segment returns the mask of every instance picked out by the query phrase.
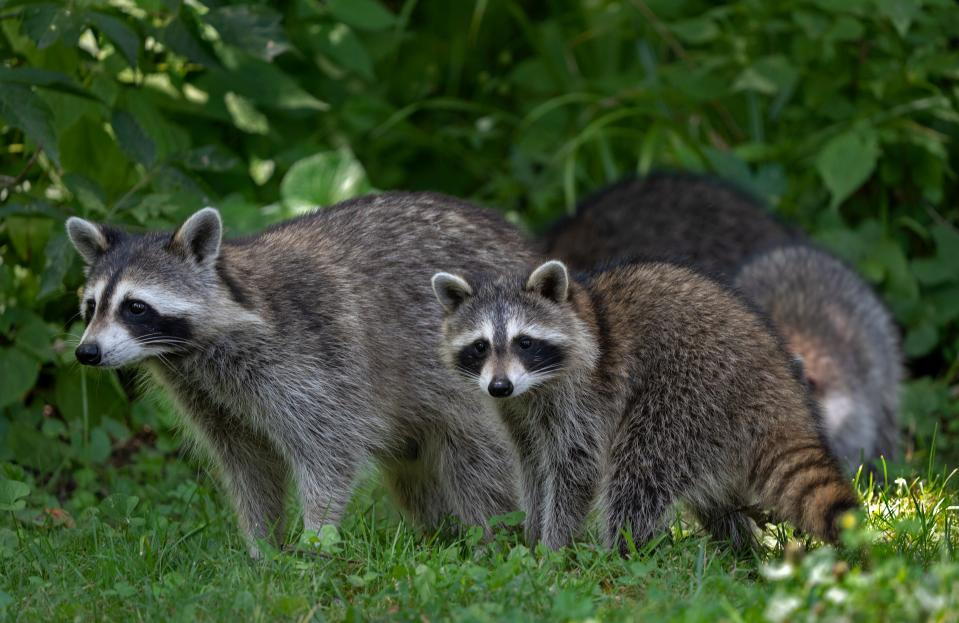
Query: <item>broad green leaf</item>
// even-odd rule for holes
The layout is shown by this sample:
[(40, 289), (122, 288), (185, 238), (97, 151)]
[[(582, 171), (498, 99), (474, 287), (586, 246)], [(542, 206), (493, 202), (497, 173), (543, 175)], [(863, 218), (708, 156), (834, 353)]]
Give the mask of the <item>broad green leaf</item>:
[(86, 459), (94, 463), (103, 463), (110, 457), (112, 450), (112, 445), (109, 437), (103, 427), (99, 426), (90, 431), (90, 435), (89, 442), (86, 448)]
[(930, 352), (935, 346), (939, 338), (939, 333), (936, 327), (932, 323), (924, 322), (924, 323), (910, 329), (907, 333), (903, 344), (903, 348), (906, 355), (910, 357), (920, 357)]
[(97, 99), (91, 93), (75, 82), (73, 78), (59, 72), (42, 69), (26, 67), (13, 68), (0, 66), (0, 83), (11, 83), (44, 88), (67, 93), (90, 99)]
[(354, 71), (365, 78), (370, 79), (374, 77), (372, 60), (363, 44), (349, 26), (342, 24), (323, 25), (316, 27), (314, 41), (320, 51), (327, 55), (336, 63), (346, 68)]
[(31, 489), (29, 485), (20, 481), (5, 479), (0, 479), (0, 511), (7, 512), (17, 511), (25, 508), (25, 502), (23, 499), (30, 493)]
[(324, 111), (330, 107), (306, 91), (292, 78), (274, 65), (241, 53), (229, 54), (224, 51), (225, 61), (228, 65), (228, 71), (211, 71), (196, 82), (198, 87), (211, 94), (232, 92), (245, 98), (259, 106), (284, 110), (301, 110)]
[(84, 209), (86, 215), (96, 217), (107, 212), (106, 203), (106, 198), (102, 189), (92, 180), (80, 174), (71, 172), (63, 176), (62, 180), (68, 189)]
[(65, 232), (61, 231), (49, 239), (44, 253), (45, 257), (45, 265), (37, 298), (43, 299), (53, 294), (61, 292), (63, 288), (63, 280), (72, 261), (72, 247)]
[(860, 21), (847, 15), (841, 15), (835, 22), (827, 34), (825, 38), (835, 41), (855, 41), (862, 37), (864, 32), (864, 27)]
[(905, 36), (914, 20), (921, 12), (921, 3), (916, 0), (876, 0), (880, 13), (891, 21), (900, 36)]
[(70, 7), (61, 7), (48, 3), (38, 3), (26, 7), (23, 12), (23, 32), (34, 41), (39, 49), (44, 49), (64, 38), (66, 45), (72, 46), (80, 34), (83, 25), (82, 16), (77, 9)]
[(60, 135), (61, 158), (64, 170), (75, 172), (95, 182), (103, 191), (105, 197), (116, 197), (126, 193), (139, 177), (129, 158), (121, 151), (116, 142), (105, 129), (103, 121), (88, 117), (84, 117)]
[(158, 39), (176, 53), (194, 62), (209, 68), (220, 68), (220, 63), (207, 42), (202, 39), (191, 21), (182, 15), (173, 20), (158, 32)]
[(936, 244), (936, 252), (938, 257), (946, 264), (952, 267), (956, 272), (957, 279), (959, 279), (959, 232), (954, 227), (950, 227), (944, 224), (938, 223), (932, 228), (932, 234)]
[(959, 319), (959, 285), (954, 285), (937, 289), (928, 296), (927, 300), (934, 310), (934, 319), (940, 326), (944, 326), (958, 319)]
[(269, 130), (269, 123), (265, 115), (259, 112), (249, 100), (242, 96), (232, 92), (227, 92), (224, 97), (224, 101), (235, 126), (239, 129), (252, 134), (268, 134)]
[(155, 94), (144, 91), (128, 91), (123, 94), (122, 101), (122, 108), (134, 118), (137, 124), (151, 141), (155, 147), (155, 160), (166, 160), (176, 154), (180, 154), (190, 148), (191, 144), (190, 132), (196, 130), (192, 125), (179, 123), (175, 119), (171, 119), (164, 115), (161, 109), (163, 100)]
[(299, 161), (292, 166), (281, 182), (281, 193), (284, 204), (290, 212), (297, 213), (307, 211), (320, 206), (326, 206), (369, 192), (371, 188), (362, 165), (348, 152), (339, 151), (319, 153)]
[(734, 91), (753, 91), (764, 94), (769, 95), (776, 93), (777, 89), (776, 83), (761, 74), (753, 67), (748, 67), (741, 72), (734, 82), (732, 87)]
[(40, 366), (37, 360), (18, 348), (14, 347), (1, 347), (0, 352), (0, 407), (18, 402), (35, 383), (39, 373)]
[(929, 286), (945, 283), (959, 279), (959, 271), (955, 266), (936, 258), (920, 258), (913, 260), (910, 264), (911, 270), (921, 284)]
[(43, 248), (46, 244), (51, 232), (51, 221), (47, 219), (27, 218), (15, 216), (6, 219), (5, 225), (6, 233), (13, 248), (24, 264), (29, 264), (42, 253)]
[(274, 58), (291, 48), (281, 25), (281, 15), (267, 6), (249, 5), (229, 5), (214, 9), (204, 16), (204, 20), (216, 29), (222, 40), (268, 62), (272, 62)]
[(240, 161), (237, 157), (219, 145), (207, 145), (190, 151), (183, 159), (183, 165), (192, 170), (222, 172), (234, 169), (239, 165)]
[(153, 166), (155, 160), (156, 150), (153, 142), (145, 133), (133, 116), (123, 110), (116, 110), (113, 114), (111, 124), (120, 149), (132, 159), (147, 167)]
[(699, 68), (691, 69), (680, 64), (663, 71), (663, 77), (684, 95), (695, 100), (712, 100), (721, 97), (727, 93), (730, 88), (729, 81), (718, 73), (712, 71), (708, 68)]
[(141, 44), (140, 37), (122, 21), (112, 16), (97, 12), (90, 12), (87, 18), (98, 30), (116, 46), (130, 67), (136, 67), (138, 55)]
[(337, 19), (359, 29), (372, 31), (383, 30), (393, 26), (396, 20), (395, 16), (381, 4), (375, 0), (328, 0), (327, 7), (333, 16)]
[(10, 124), (26, 133), (38, 146), (42, 146), (46, 154), (59, 166), (60, 162), (58, 142), (53, 125), (52, 113), (46, 103), (27, 87), (15, 84), (6, 84), (0, 90), (0, 116)]
[[(86, 407), (90, 425), (98, 425), (103, 418), (116, 418), (121, 416), (128, 404), (127, 397), (117, 380), (116, 373), (111, 370), (82, 369), (74, 365), (57, 368), (55, 377), (54, 404), (66, 421), (76, 420), (81, 422), (84, 416), (83, 387), (83, 376), (86, 376)], [(75, 345), (76, 341), (70, 341), (71, 346)]]
[(851, 129), (838, 135), (825, 144), (816, 157), (815, 164), (817, 170), (831, 194), (831, 206), (834, 208), (838, 206), (864, 183), (874, 171), (880, 152), (878, 138), (874, 130), (870, 128)]
[(720, 30), (714, 21), (706, 17), (700, 17), (680, 21), (672, 24), (669, 27), (681, 41), (688, 44), (697, 45), (707, 43), (716, 39), (720, 34)]
[(52, 361), (54, 357), (52, 349), (53, 332), (40, 316), (22, 308), (18, 311), (24, 312), (13, 320), (16, 324), (15, 333), (15, 345), (24, 352), (31, 355), (42, 363)]

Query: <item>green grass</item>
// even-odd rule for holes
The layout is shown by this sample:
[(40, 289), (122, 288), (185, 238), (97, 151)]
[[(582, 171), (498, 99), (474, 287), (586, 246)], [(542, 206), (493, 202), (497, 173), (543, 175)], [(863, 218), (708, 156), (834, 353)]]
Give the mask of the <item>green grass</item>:
[[(262, 561), (249, 560), (227, 506), (208, 472), (149, 448), (128, 465), (76, 472), (64, 513), (50, 492), (63, 483), (33, 484), (24, 509), (5, 513), (0, 528), (0, 612), (6, 619), (28, 621), (79, 620), (465, 620), (798, 620), (846, 616), (851, 620), (956, 620), (959, 614), (959, 565), (956, 561), (955, 492), (946, 475), (933, 473), (873, 490), (862, 484), (867, 510), (840, 550), (786, 539), (786, 527), (768, 527), (765, 551), (757, 558), (739, 559), (678, 515), (669, 534), (626, 561), (599, 548), (594, 534), (587, 534), (575, 547), (559, 552), (527, 549), (514, 526), (503, 525), (492, 542), (480, 543), (477, 533), (454, 539), (415, 533), (397, 514), (373, 479), (360, 491), (343, 525), (314, 535), (292, 536), (289, 550), (268, 552)], [(30, 482), (30, 476), (9, 464), (0, 468), (8, 477)], [(503, 524), (515, 524), (519, 517), (508, 517)]]

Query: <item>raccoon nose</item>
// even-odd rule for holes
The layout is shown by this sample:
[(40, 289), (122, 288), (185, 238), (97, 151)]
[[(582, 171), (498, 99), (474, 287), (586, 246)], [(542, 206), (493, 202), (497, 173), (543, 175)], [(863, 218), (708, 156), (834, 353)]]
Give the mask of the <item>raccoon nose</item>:
[(75, 356), (80, 363), (87, 365), (95, 365), (99, 363), (101, 359), (101, 353), (97, 344), (88, 343), (79, 345), (75, 352)]
[(489, 383), (488, 390), (491, 396), (496, 397), (507, 397), (511, 395), (513, 391), (513, 385), (508, 378), (495, 378)]

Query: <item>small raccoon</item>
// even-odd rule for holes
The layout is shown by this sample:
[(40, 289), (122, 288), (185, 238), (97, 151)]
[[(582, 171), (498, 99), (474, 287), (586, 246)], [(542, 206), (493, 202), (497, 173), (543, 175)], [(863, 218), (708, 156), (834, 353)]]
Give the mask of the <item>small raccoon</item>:
[(742, 511), (754, 502), (824, 540), (836, 541), (840, 514), (857, 506), (857, 496), (821, 436), (814, 407), (792, 361), (765, 322), (723, 286), (686, 268), (664, 263), (626, 264), (572, 282), (563, 263), (550, 260), (527, 276), (464, 277), (443, 272), (433, 276), (433, 288), (444, 309), (442, 359), (478, 392), (497, 404), (501, 420), (512, 437), (520, 460), (522, 494), (528, 539), (556, 548), (566, 545), (579, 531), (595, 499), (600, 501), (606, 544), (628, 553), (622, 531), (629, 528), (636, 543), (646, 542), (662, 529), (668, 507), (675, 501), (686, 501), (709, 532), (741, 549), (753, 543), (753, 524)]
[(518, 231), (493, 214), (448, 197), (423, 193), (389, 193), (345, 202), (245, 238), (221, 241), (223, 223), (214, 208), (200, 210), (175, 231), (136, 235), (73, 217), (67, 221), (68, 234), (88, 267), (80, 309), (88, 325), (75, 354), (82, 364), (106, 367), (142, 364), (173, 396), (194, 432), (218, 465), (255, 556), (254, 539), (281, 536), (288, 478), (292, 477), (303, 506), (307, 530), (339, 521), (360, 469), (371, 460), (377, 463), (406, 514), (431, 529), (451, 515), (473, 526), (517, 507), (515, 460), (505, 431), (489, 428), (490, 406), (474, 395), (463, 394), (458, 380), (436, 356), (442, 314), (427, 281), (439, 266), (481, 266), (490, 271), (506, 265), (518, 270), (531, 265), (529, 246)]
[(899, 446), (898, 397), (903, 368), (896, 327), (882, 302), (852, 270), (826, 252), (812, 247), (800, 232), (777, 221), (759, 201), (730, 184), (693, 174), (660, 173), (615, 184), (584, 200), (574, 217), (562, 222), (546, 235), (545, 243), (549, 254), (566, 260), (576, 269), (589, 269), (604, 262), (632, 258), (681, 260), (738, 288), (771, 319), (791, 350), (804, 364), (809, 384), (823, 411), (826, 433), (832, 448), (852, 470), (879, 457), (894, 458)]

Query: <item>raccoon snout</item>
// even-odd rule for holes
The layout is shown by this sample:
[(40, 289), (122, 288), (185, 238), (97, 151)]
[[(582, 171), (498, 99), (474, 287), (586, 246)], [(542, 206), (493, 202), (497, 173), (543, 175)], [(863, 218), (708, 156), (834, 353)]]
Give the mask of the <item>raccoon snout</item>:
[(514, 388), (512, 382), (507, 378), (503, 377), (493, 378), (488, 387), (488, 391), (491, 396), (499, 398), (511, 396)]
[(75, 351), (76, 360), (85, 365), (97, 365), (101, 360), (101, 352), (97, 344), (93, 343), (89, 343), (85, 344), (81, 344)]

